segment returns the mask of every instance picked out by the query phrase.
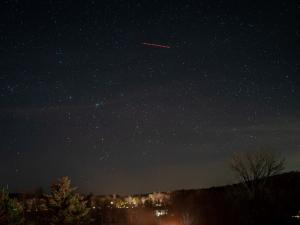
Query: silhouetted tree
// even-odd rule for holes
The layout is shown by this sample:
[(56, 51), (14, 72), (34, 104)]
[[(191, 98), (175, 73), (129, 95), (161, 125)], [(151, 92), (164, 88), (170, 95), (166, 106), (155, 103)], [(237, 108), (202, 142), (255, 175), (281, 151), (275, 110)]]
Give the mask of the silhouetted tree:
[(264, 185), (267, 178), (271, 176), (276, 175), (280, 173), (284, 170), (285, 163), (285, 159), (274, 153), (269, 151), (254, 151), (252, 152), (235, 153), (232, 157), (230, 163), (230, 167), (232, 171), (236, 174), (238, 178), (245, 186), (249, 192), (249, 193), (254, 194), (258, 187)]
[(82, 196), (75, 192), (76, 188), (72, 188), (70, 184), (71, 182), (68, 177), (63, 177), (57, 181), (59, 182), (53, 184), (51, 187), (51, 194), (47, 196), (47, 207), (49, 211), (50, 215), (50, 220), (51, 224), (60, 225), (74, 224), (78, 224), (81, 222), (86, 220), (88, 214), (90, 209), (86, 205), (86, 201), (84, 201)]
[(279, 174), (284, 170), (285, 160), (283, 157), (270, 151), (261, 150), (259, 151), (237, 153), (233, 155), (230, 163), (230, 167), (236, 174), (241, 183), (243, 188), (236, 188), (235, 199), (237, 205), (236, 209), (240, 211), (241, 219), (243, 220), (243, 224), (263, 224), (267, 222), (272, 218), (272, 220), (279, 215), (274, 215), (274, 208), (271, 203), (275, 193), (271, 193), (272, 187), (269, 177)]
[(0, 224), (15, 225), (19, 225), (23, 223), (24, 222), (23, 213), (23, 209), (20, 203), (15, 199), (10, 198), (8, 193), (6, 190), (2, 189), (1, 191), (0, 189)]
[(44, 195), (44, 191), (42, 187), (38, 187), (35, 191), (34, 189), (34, 193), (33, 193), (36, 198), (42, 198)]

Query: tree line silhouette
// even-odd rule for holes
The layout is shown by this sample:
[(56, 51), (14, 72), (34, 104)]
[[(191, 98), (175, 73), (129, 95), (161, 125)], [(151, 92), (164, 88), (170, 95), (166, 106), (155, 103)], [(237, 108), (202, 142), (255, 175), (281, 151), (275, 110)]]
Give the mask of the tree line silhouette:
[[(145, 195), (137, 196), (130, 196), (123, 198), (115, 196), (109, 199), (106, 195), (102, 198), (92, 195), (80, 195), (75, 188), (71, 186), (71, 180), (67, 177), (62, 177), (52, 184), (50, 194), (44, 194), (41, 190), (33, 195), (22, 200), (22, 195), (9, 194), (7, 190), (2, 189), (0, 193), (0, 225), (77, 225), (81, 224), (102, 225), (112, 224), (145, 225), (222, 225), (227, 224), (238, 225), (283, 224), (300, 224), (300, 172), (283, 173), (285, 165), (285, 159), (279, 155), (269, 151), (251, 151), (253, 152), (237, 153), (232, 156), (229, 166), (236, 176), (239, 183), (231, 185), (194, 190), (178, 190), (167, 194), (161, 193), (149, 194), (147, 199)], [(160, 216), (156, 218), (154, 212)]]

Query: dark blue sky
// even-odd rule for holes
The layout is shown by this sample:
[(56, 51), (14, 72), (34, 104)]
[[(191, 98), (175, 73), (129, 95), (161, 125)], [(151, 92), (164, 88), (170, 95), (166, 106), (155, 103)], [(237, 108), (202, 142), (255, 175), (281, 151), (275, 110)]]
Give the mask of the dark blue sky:
[[(287, 158), (287, 169), (299, 169), (300, 145), (300, 92), (299, 88), (300, 30), (300, 4), (296, 1), (245, 1), (241, 2), (217, 1), (113, 1), (2, 1), (0, 7), (0, 135), (0, 184), (9, 186), (11, 191), (31, 190), (40, 186), (47, 187), (54, 179), (67, 174), (81, 190), (97, 193), (129, 193), (186, 188), (204, 187), (232, 182), (233, 178), (227, 168), (227, 162), (233, 152), (267, 147), (280, 152)], [(170, 49), (157, 48), (141, 45), (145, 42), (170, 45)]]

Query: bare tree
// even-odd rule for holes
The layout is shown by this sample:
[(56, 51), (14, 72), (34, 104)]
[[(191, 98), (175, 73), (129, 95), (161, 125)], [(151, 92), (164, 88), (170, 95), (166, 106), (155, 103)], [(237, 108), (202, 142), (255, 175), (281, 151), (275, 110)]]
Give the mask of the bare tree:
[(238, 178), (247, 188), (251, 192), (255, 191), (259, 184), (264, 184), (265, 180), (269, 177), (280, 173), (284, 170), (285, 164), (285, 159), (279, 155), (274, 153), (275, 152), (261, 150), (261, 151), (246, 152), (233, 154), (230, 163), (230, 167), (232, 171), (236, 174)]

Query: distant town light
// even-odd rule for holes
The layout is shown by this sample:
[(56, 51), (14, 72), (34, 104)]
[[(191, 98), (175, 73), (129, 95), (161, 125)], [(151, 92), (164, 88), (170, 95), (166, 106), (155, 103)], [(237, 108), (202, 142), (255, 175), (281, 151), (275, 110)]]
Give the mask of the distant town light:
[(168, 214), (168, 210), (155, 210), (154, 213), (156, 217), (158, 217), (163, 216)]
[(299, 220), (300, 220), (300, 209), (297, 214), (291, 217), (296, 219)]

